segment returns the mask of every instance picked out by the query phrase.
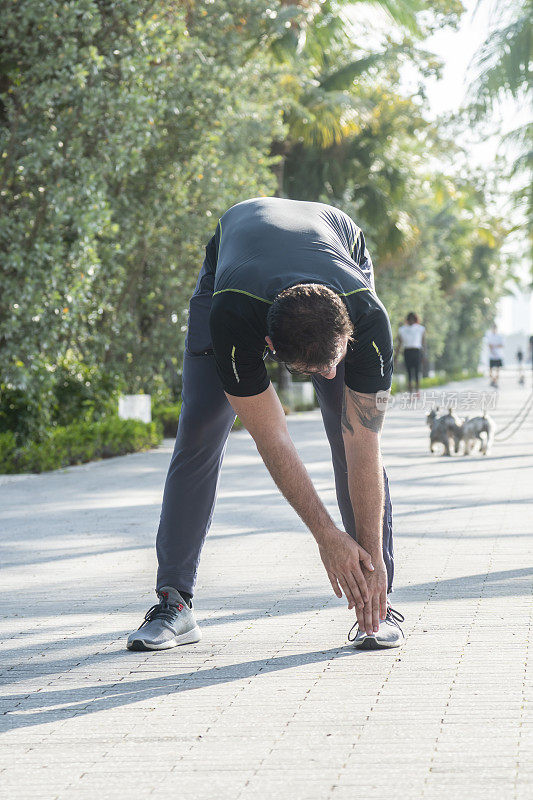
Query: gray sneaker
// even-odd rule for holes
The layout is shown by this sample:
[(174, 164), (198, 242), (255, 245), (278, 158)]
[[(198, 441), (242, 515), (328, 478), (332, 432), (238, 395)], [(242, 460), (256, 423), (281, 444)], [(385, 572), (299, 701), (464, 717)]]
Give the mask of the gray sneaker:
[[(403, 632), (398, 623), (404, 621), (403, 615), (388, 605), (386, 619), (380, 622), (379, 631), (370, 635), (365, 632), (360, 630), (357, 623), (353, 626), (348, 635), (348, 640), (353, 643), (354, 648), (365, 650), (375, 650), (392, 648), (401, 646), (404, 642), (405, 638)], [(358, 629), (354, 637), (351, 636), (353, 629)]]
[(174, 587), (166, 586), (158, 590), (159, 603), (149, 609), (141, 626), (128, 637), (127, 644), (128, 649), (137, 651), (170, 649), (178, 645), (193, 643), (200, 641), (202, 637), (201, 632), (196, 623), (192, 607), (189, 607), (180, 594)]

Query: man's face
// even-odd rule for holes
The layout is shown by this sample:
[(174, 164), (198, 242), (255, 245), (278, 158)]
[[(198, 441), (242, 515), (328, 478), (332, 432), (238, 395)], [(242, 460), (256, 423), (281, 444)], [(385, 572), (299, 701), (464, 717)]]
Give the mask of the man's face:
[[(291, 372), (313, 376), (318, 375), (330, 380), (335, 378), (338, 365), (343, 360), (346, 355), (349, 340), (349, 336), (345, 334), (339, 341), (335, 358), (332, 364), (322, 369), (319, 369), (301, 364), (287, 364), (287, 369)], [(270, 338), (266, 337), (267, 345), (273, 350), (272, 344)]]

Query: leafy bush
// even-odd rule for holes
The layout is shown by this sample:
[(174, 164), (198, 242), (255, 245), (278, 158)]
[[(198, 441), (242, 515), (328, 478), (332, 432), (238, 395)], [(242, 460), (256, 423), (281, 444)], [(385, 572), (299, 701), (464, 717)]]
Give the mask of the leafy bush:
[(54, 406), (52, 412), (52, 423), (63, 426), (69, 425), (80, 420), (96, 420), (116, 413), (119, 395), (124, 388), (116, 375), (103, 371), (101, 367), (91, 366), (77, 359), (70, 352), (58, 362), (54, 370)]
[(30, 442), (37, 442), (47, 437), (49, 429), (58, 426), (66, 426), (79, 421), (90, 421), (116, 414), (118, 406), (118, 397), (123, 386), (117, 376), (103, 370), (101, 366), (91, 366), (78, 359), (69, 351), (54, 366), (33, 360), (27, 368), (21, 361), (16, 368), (8, 370), (0, 383), (0, 432), (12, 431), (18, 444), (22, 446)]
[(177, 433), (178, 423), (181, 410), (181, 401), (173, 405), (155, 406), (152, 409), (152, 418), (162, 426), (163, 434), (165, 438), (174, 438)]
[(17, 443), (21, 444), (30, 439), (35, 440), (40, 438), (51, 424), (51, 409), (54, 403), (53, 384), (54, 380), (51, 370), (42, 362), (34, 358), (27, 366), (18, 361), (14, 368), (7, 368), (3, 370), (0, 382), (0, 434), (9, 431), (14, 433)]
[(14, 433), (10, 431), (4, 433), (0, 433), (0, 467), (3, 467), (1, 471), (8, 473), (14, 472), (14, 457), (16, 449), (16, 439)]
[(17, 448), (14, 434), (10, 432), (0, 434), (0, 473), (7, 474), (26, 472), (39, 472), (51, 470), (96, 459), (117, 456), (153, 447), (161, 442), (162, 436), (161, 427), (157, 422), (145, 423), (135, 420), (122, 420), (114, 415), (95, 422), (80, 422), (54, 428), (40, 441), (33, 441)]

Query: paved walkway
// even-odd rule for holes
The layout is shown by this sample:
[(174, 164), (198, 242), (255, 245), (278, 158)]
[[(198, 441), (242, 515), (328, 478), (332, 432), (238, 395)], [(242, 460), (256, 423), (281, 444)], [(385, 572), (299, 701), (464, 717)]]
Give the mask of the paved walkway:
[[(311, 536), (275, 489), (246, 432), (231, 435), (216, 516), (203, 556), (196, 606), (205, 638), (200, 644), (163, 653), (127, 653), (124, 639), (155, 599), (151, 589), (155, 565), (153, 542), (171, 442), (157, 450), (39, 476), (0, 479), (2, 591), (0, 790), (1, 798), (105, 798), (168, 795), (184, 800), (249, 800), (256, 797), (323, 800), (339, 798), (531, 800), (533, 793), (532, 637), (533, 413), (520, 433), (483, 458), (429, 456), (423, 410), (406, 410), (398, 402), (389, 413), (383, 443), (395, 510), (397, 577), (394, 605), (405, 614), (407, 642), (401, 652), (357, 653), (345, 641), (353, 616), (332, 594)], [(317, 411), (289, 418), (291, 432), (324, 500), (336, 515), (328, 450)], [(518, 391), (515, 375), (507, 374), (494, 415), (502, 423), (511, 417), (531, 389)], [(483, 391), (487, 381), (479, 380), (456, 388)]]

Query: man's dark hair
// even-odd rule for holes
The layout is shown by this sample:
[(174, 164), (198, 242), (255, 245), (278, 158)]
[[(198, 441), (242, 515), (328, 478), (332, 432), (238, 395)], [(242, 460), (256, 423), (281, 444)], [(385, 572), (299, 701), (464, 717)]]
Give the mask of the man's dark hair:
[(268, 333), (275, 348), (277, 357), (288, 364), (320, 369), (331, 365), (338, 355), (340, 337), (353, 335), (353, 326), (344, 303), (334, 291), (323, 285), (310, 283), (296, 285), (284, 290), (277, 296), (268, 313), (267, 319)]
[(418, 323), (419, 319), (417, 314), (413, 312), (409, 312), (407, 316), (407, 322), (410, 323)]

